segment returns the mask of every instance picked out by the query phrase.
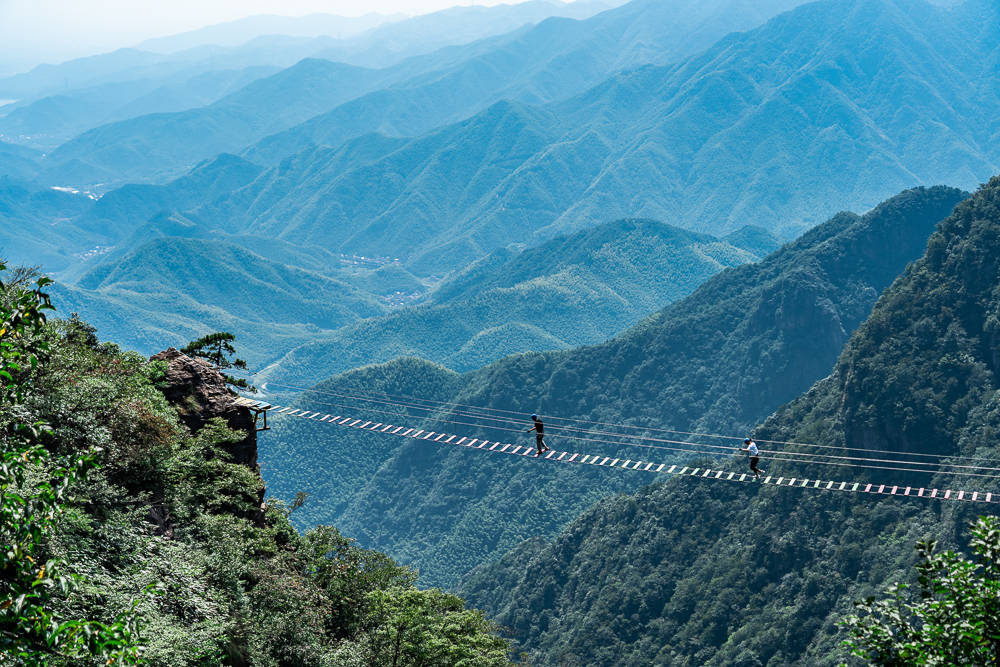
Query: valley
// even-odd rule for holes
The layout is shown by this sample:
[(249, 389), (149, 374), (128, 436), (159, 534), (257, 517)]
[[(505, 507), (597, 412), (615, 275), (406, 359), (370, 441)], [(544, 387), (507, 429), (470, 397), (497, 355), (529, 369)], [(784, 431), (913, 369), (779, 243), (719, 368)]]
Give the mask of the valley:
[[(968, 533), (996, 491), (1000, 224), (999, 7), (993, 0), (532, 0), (398, 13), (378, 4), (365, 16), (259, 14), (0, 77), (0, 537), (14, 545), (0, 563), (0, 665), (128, 664), (344, 667), (418, 665), (899, 665), (926, 649), (926, 664), (983, 664), (990, 606), (939, 604), (960, 620), (905, 647), (857, 628), (894, 616), (854, 602), (923, 586), (932, 549), (1000, 549), (1000, 534)], [(650, 464), (748, 475), (740, 485), (707, 476), (655, 474)], [(450, 440), (489, 441), (520, 456), (485, 455)], [(767, 477), (750, 481), (744, 444), (753, 442)], [(533, 415), (553, 456), (536, 456)], [(823, 479), (860, 487), (853, 494), (806, 483)], [(394, 437), (371, 424), (415, 429), (422, 437)], [(988, 556), (967, 575), (994, 573)]]

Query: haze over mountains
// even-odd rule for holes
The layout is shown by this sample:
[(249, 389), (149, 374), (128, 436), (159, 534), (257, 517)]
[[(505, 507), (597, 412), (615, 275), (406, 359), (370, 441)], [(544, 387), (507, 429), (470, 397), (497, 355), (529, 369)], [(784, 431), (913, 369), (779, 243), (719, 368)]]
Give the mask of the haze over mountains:
[[(997, 85), (989, 67), (997, 7), (974, 0), (948, 12), (919, 0), (828, 0), (795, 9), (755, 30), (727, 38), (704, 53), (676, 65), (640, 68), (611, 78), (572, 99), (535, 106), (502, 100), (469, 118), (434, 130), (436, 124), (490, 102), (502, 85), (483, 68), (503, 47), (410, 84), (376, 91), (249, 148), (244, 156), (266, 170), (228, 198), (182, 204), (233, 233), (279, 234), (357, 254), (399, 254), (409, 269), (423, 275), (442, 274), (442, 261), (461, 265), (512, 241), (533, 244), (560, 233), (624, 217), (648, 217), (719, 235), (751, 223), (791, 235), (844, 207), (863, 209), (906, 186), (944, 182), (972, 188), (996, 168), (996, 118), (983, 111), (996, 103)], [(64, 175), (157, 169), (158, 158), (192, 160), (181, 134), (213, 146), (208, 136), (235, 143), (241, 107), (250, 119), (279, 99), (270, 94), (216, 107), (206, 136), (196, 127), (181, 132), (140, 119), (126, 122), (142, 139), (115, 138), (115, 125), (92, 131), (54, 151)], [(524, 38), (566, 26), (609, 25), (620, 26), (658, 25), (648, 5), (638, 1), (582, 22), (554, 19), (526, 32)], [(274, 91), (295, 90), (294, 74), (326, 67), (304, 63), (273, 78)], [(363, 79), (362, 73), (332, 69), (314, 82), (321, 89), (341, 74)], [(266, 114), (266, 124), (292, 122), (298, 111)], [(882, 101), (896, 95), (911, 101), (902, 110)], [(601, 76), (617, 61), (608, 60), (590, 73)], [(970, 38), (963, 27), (971, 23), (982, 27)], [(927, 146), (936, 152), (936, 160), (922, 159)], [(370, 132), (383, 132), (397, 138), (377, 140)], [(594, 53), (582, 46), (564, 53)], [(619, 36), (610, 51), (621, 53)]]
[[(43, 65), (25, 73), (0, 79), (0, 137), (49, 149), (92, 127), (152, 113), (172, 112), (205, 106), (257, 78), (263, 77), (306, 57), (316, 57), (366, 67), (386, 67), (407, 58), (521, 28), (552, 16), (586, 17), (612, 4), (598, 0), (567, 3), (532, 0), (518, 4), (493, 7), (461, 7), (410, 18), (371, 15), (354, 20), (325, 14), (299, 18), (260, 16), (143, 43), (138, 46), (55, 65)], [(239, 147), (252, 140), (245, 136)], [(18, 102), (3, 107), (3, 101)]]
[[(601, 315), (572, 335), (556, 316), (551, 326), (505, 329), (492, 315), (454, 337), (428, 336), (418, 346), (396, 337), (415, 322), (449, 321), (451, 304), (361, 324), (353, 317), (383, 316), (391, 304), (412, 304), (468, 263), (620, 219), (641, 216), (722, 238), (751, 223), (784, 238), (844, 208), (863, 210), (893, 192), (917, 183), (949, 183), (971, 188), (997, 165), (997, 81), (990, 64), (1000, 26), (995, 4), (970, 0), (949, 11), (919, 0), (826, 0), (795, 8), (754, 29), (754, 25), (798, 2), (751, 3), (735, 0), (701, 3), (636, 1), (581, 21), (557, 17), (513, 33), (444, 49), (379, 71), (313, 58), (258, 80), (203, 108), (140, 117), (90, 130), (47, 156), (4, 143), (0, 244), (5, 256), (62, 272), (68, 304), (133, 346), (145, 347), (151, 332), (174, 332), (170, 340), (224, 327), (247, 335), (248, 356), (262, 366), (281, 360), (293, 369), (315, 368), (309, 379), (400, 354), (421, 354), (464, 371), (512, 351), (599, 342), (679, 294), (658, 289), (624, 308), (599, 306), (601, 289), (560, 312), (567, 316), (592, 303)], [(83, 276), (101, 274), (154, 240), (172, 237), (208, 239), (248, 251), (270, 264), (299, 266), (322, 276), (318, 284), (340, 286), (324, 297), (348, 319), (312, 318), (294, 325), (285, 317), (268, 336), (267, 317), (246, 318), (247, 314), (272, 312), (273, 292), (218, 285), (212, 304), (189, 301), (194, 286), (182, 265), (160, 263), (157, 298), (181, 306), (165, 317), (147, 297), (137, 300), (124, 280), (73, 285)], [(211, 158), (163, 185), (125, 185), (107, 192), (45, 186), (56, 172), (81, 178), (162, 175), (201, 156)], [(391, 275), (345, 271), (342, 255), (399, 259)], [(334, 364), (314, 361), (343, 344), (353, 351)], [(385, 337), (362, 335), (360, 348), (343, 338), (386, 325)], [(316, 333), (345, 325), (358, 326), (316, 341)], [(162, 251), (192, 246), (159, 240)], [(291, 125), (246, 148), (251, 138)], [(752, 28), (711, 43), (734, 27)], [(290, 377), (279, 365), (272, 378)]]

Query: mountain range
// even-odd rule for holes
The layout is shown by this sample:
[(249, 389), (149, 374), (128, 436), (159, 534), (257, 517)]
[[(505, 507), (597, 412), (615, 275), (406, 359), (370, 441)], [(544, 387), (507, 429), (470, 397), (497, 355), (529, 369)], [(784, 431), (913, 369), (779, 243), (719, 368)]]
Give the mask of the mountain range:
[[(298, 148), (320, 141), (339, 148), (311, 147), (270, 167), (230, 197), (197, 207), (201, 216), (220, 221), (229, 232), (276, 236), (327, 245), (352, 254), (398, 254), (407, 268), (420, 275), (439, 275), (513, 241), (531, 244), (618, 217), (649, 217), (718, 236), (752, 223), (790, 237), (844, 207), (866, 209), (894, 191), (920, 183), (949, 183), (971, 188), (995, 169), (995, 118), (985, 110), (994, 107), (998, 90), (989, 66), (998, 8), (975, 0), (948, 11), (919, 0), (828, 0), (793, 9), (751, 32), (729, 36), (704, 53), (672, 66), (642, 68), (621, 74), (570, 100), (536, 107), (504, 100), (468, 119), (409, 140), (356, 137), (376, 126), (393, 135), (425, 130), (423, 105), (410, 88), (380, 91), (273, 138), (245, 154), (251, 161), (262, 161), (262, 149), (283, 136)], [(384, 115), (398, 94), (404, 115), (387, 128)], [(314, 130), (339, 113), (332, 138), (318, 140)], [(911, 100), (903, 111), (883, 101), (887, 98)], [(972, 22), (983, 26), (970, 38), (963, 27)], [(361, 151), (354, 163), (342, 156)], [(934, 151), (935, 161), (924, 160), (926, 150)]]
[[(647, 428), (741, 433), (827, 374), (854, 328), (869, 314), (880, 292), (923, 250), (934, 227), (965, 196), (959, 191), (942, 187), (905, 191), (864, 216), (842, 213), (759, 262), (722, 271), (686, 297), (603, 344), (566, 351), (518, 354), (462, 376), (431, 364), (407, 360), (356, 370), (322, 383), (299, 397), (300, 406), (440, 429), (459, 429), (463, 435), (527, 443), (516, 431), (516, 416), (497, 423), (469, 418), (468, 409), (415, 410), (392, 406), (409, 395), (456, 405), (480, 406), (510, 415), (536, 413), (576, 419), (627, 424), (642, 431)], [(603, 474), (603, 469), (570, 470), (529, 461), (522, 465), (461, 450), (438, 449), (421, 442), (395, 442), (378, 434), (330, 431), (330, 425), (294, 420), (277, 428), (262, 443), (267, 483), (279, 497), (307, 491), (312, 499), (297, 518), (305, 523), (332, 523), (418, 568), (427, 583), (451, 585), (477, 564), (495, 559), (527, 537), (550, 536), (597, 499), (639, 487), (643, 478)], [(614, 455), (615, 447), (597, 442), (576, 443), (574, 433), (549, 426), (553, 448)], [(343, 474), (345, 449), (351, 451), (351, 472)], [(655, 452), (665, 461), (681, 456), (668, 450)]]
[[(490, 610), (543, 665), (668, 663), (677, 665), (770, 664), (836, 665), (846, 658), (835, 621), (850, 612), (852, 603), (892, 583), (913, 580), (906, 570), (916, 557), (909, 545), (919, 539), (936, 539), (949, 549), (964, 539), (965, 526), (984, 509), (975, 503), (954, 503), (723, 484), (678, 479), (596, 505), (552, 541), (528, 543), (472, 576), (465, 585), (471, 601)], [(883, 295), (864, 324), (853, 334), (829, 376), (770, 417), (754, 434), (763, 441), (804, 442), (898, 453), (935, 453), (942, 456), (995, 457), (998, 395), (995, 315), (1000, 231), (1000, 178), (994, 178), (937, 227), (922, 258), (910, 265)], [(991, 489), (991, 478), (865, 469), (855, 463), (823, 469), (823, 477), (937, 488)], [(779, 474), (815, 477), (821, 467), (784, 463)]]
[[(335, 147), (347, 139), (376, 131), (411, 137), (465, 118), (504, 98), (544, 103), (585, 90), (621, 68), (691, 55), (736, 28), (749, 27), (801, 0), (771, 0), (763, 5), (742, 0), (714, 0), (708, 4), (674, 0), (668, 3), (640, 0), (585, 20), (549, 19), (536, 27), (413, 58), (348, 81), (300, 82), (296, 71), (278, 75), (289, 99), (249, 90), (237, 103), (243, 113), (234, 118), (228, 100), (182, 114), (145, 116), (96, 128), (64, 144), (51, 154), (48, 178), (81, 185), (127, 179), (161, 180), (221, 151), (237, 151), (323, 111), (329, 111), (287, 135), (275, 137), (251, 151), (257, 162), (266, 154), (270, 162), (314, 143)], [(465, 26), (468, 12), (478, 12), (495, 23), (498, 9), (466, 8), (450, 12)], [(440, 21), (450, 19), (451, 14), (420, 19), (441, 30)], [(510, 6), (520, 17), (533, 3)], [(299, 88), (324, 93), (315, 99), (298, 92)], [(340, 54), (317, 52), (319, 56), (355, 61)], [(134, 159), (137, 144), (142, 150), (145, 160), (138, 165)], [(387, 36), (374, 41), (384, 53)], [(274, 115), (277, 108), (300, 117)], [(399, 23), (375, 31), (396, 30)], [(349, 99), (357, 100), (346, 106), (338, 106)], [(526, 14), (516, 21), (528, 23)]]
[[(163, 213), (135, 232), (126, 245), (133, 250), (105, 252), (96, 266), (55, 287), (65, 311), (82, 313), (101, 330), (116, 330), (118, 342), (145, 351), (166, 344), (180, 346), (208, 331), (227, 330), (252, 343), (245, 356), (256, 367), (268, 366), (258, 377), (258, 382), (314, 382), (361, 365), (415, 354), (462, 371), (472, 370), (508, 354), (600, 342), (663, 305), (684, 296), (720, 269), (760, 259), (761, 247), (775, 248), (778, 242), (761, 230), (748, 230), (739, 237), (754, 247), (754, 253), (724, 239), (695, 234), (653, 221), (617, 221), (524, 251), (502, 250), (433, 288), (393, 262), (356, 266), (351, 259), (265, 238), (214, 234), (194, 220)], [(158, 186), (137, 186), (138, 195)]]
[[(459, 7), (414, 17), (370, 15), (353, 19), (328, 15), (297, 17), (258, 16), (147, 42), (131, 48), (54, 65), (41, 65), (29, 72), (0, 79), (0, 98), (17, 102), (0, 107), (0, 137), (49, 151), (91, 128), (145, 116), (153, 126), (166, 120), (155, 115), (206, 107), (257, 79), (311, 57), (365, 67), (388, 67), (406, 59), (515, 30), (554, 16), (585, 18), (610, 5), (599, 0), (565, 3), (532, 0), (522, 3), (492, 7)], [(203, 137), (226, 128), (228, 119), (218, 114), (200, 136), (188, 137), (185, 133), (191, 121), (183, 117), (175, 123), (177, 139), (196, 147)], [(224, 150), (237, 150), (259, 136), (249, 131), (233, 144), (221, 149), (210, 143), (194, 162)], [(69, 170), (73, 182), (93, 184), (101, 180)], [(102, 141), (131, 130), (128, 123), (100, 136)], [(128, 175), (133, 181), (140, 171)]]
[[(380, 317), (362, 320), (299, 346), (268, 366), (257, 378), (278, 389), (282, 381), (311, 384), (353, 368), (414, 355), (460, 372), (471, 371), (507, 355), (521, 352), (560, 349), (600, 342), (638, 321), (646, 314), (690, 293), (704, 280), (724, 268), (758, 260), (765, 253), (755, 254), (725, 239), (696, 234), (651, 220), (626, 220), (606, 224), (520, 252), (501, 249), (441, 284), (427, 295), (425, 305), (395, 310)], [(772, 237), (769, 250), (778, 245)]]

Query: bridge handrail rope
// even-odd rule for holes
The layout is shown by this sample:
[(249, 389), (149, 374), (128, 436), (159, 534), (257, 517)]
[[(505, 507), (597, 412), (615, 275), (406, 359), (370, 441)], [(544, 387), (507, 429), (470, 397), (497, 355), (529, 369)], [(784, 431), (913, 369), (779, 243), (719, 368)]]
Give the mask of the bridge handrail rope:
[[(426, 440), (435, 444), (450, 444), (493, 452), (529, 456), (535, 451), (534, 447), (484, 440), (390, 424), (346, 416), (325, 414), (299, 408), (274, 406), (274, 414), (288, 416), (358, 429)], [(887, 484), (811, 479), (788, 475), (780, 476), (771, 474), (763, 476), (762, 483), (790, 487), (857, 492), (917, 498), (994, 503), (1000, 501), (1000, 495), (990, 492), (941, 489)], [(595, 455), (564, 452), (549, 450), (541, 459), (565, 463), (577, 463), (647, 472), (674, 474), (719, 480), (744, 482), (753, 481), (753, 475), (679, 464), (671, 465), (617, 458), (600, 454)], [(907, 471), (899, 468), (888, 468), (855, 464), (830, 464), (847, 467)], [(907, 472), (919, 472), (937, 474), (937, 471), (911, 470)], [(974, 475), (980, 477), (998, 478), (992, 475)]]
[[(937, 464), (917, 462), (854, 458), (848, 462), (820, 460), (812, 457), (830, 457), (823, 454), (803, 454), (804, 459), (788, 458), (789, 452), (780, 452), (776, 454), (767, 453), (766, 458), (770, 461), (778, 461), (808, 465), (819, 465), (905, 472), (1000, 479), (999, 475), (932, 468), (928, 469), (891, 466), (867, 465), (867, 463), (896, 463), (903, 465), (938, 466), (955, 467), (950, 464)], [(416, 418), (433, 423), (443, 423), (518, 434), (523, 433), (523, 429), (506, 428), (428, 416), (413, 415), (409, 413), (379, 408), (347, 406), (342, 403), (329, 403), (313, 399), (312, 404), (336, 408), (345, 407), (363, 411), (367, 414), (375, 414), (394, 417)], [(686, 447), (674, 447), (633, 443), (596, 438), (562, 435), (560, 439), (621, 447), (636, 447), (669, 451), (687, 454), (718, 457), (721, 452), (698, 449), (703, 444), (675, 440), (675, 443)], [(733, 452), (733, 447), (726, 447), (726, 452)], [(995, 470), (990, 468), (974, 468), (981, 470)]]
[[(984, 477), (998, 477), (994, 475), (960, 472), (966, 470), (1000, 472), (1000, 468), (977, 465), (967, 465), (942, 461), (934, 462), (836, 455), (817, 452), (799, 452), (780, 450), (774, 450), (768, 453), (769, 460), (830, 465), (850, 465), (844, 462), (885, 463), (898, 465), (921, 466), (931, 470), (922, 470), (872, 465), (872, 469), (880, 469), (921, 472), (939, 472), (943, 474)], [(571, 427), (550, 427), (550, 433), (564, 439), (620, 446), (627, 446), (715, 456), (733, 451), (733, 446), (718, 445), (603, 431), (594, 431)], [(364, 406), (364, 410), (375, 413), (435, 420), (439, 423), (448, 423), (513, 433), (521, 432), (524, 421), (483, 417), (459, 411), (449, 413), (476, 419), (485, 419), (518, 426), (504, 426), (445, 419), (428, 415), (412, 415)], [(367, 396), (301, 388), (306, 391), (354, 400), (379, 404), (399, 408), (431, 412), (433, 408), (379, 398), (368, 398)], [(616, 439), (611, 440), (573, 435), (566, 431), (609, 436)], [(656, 445), (625, 441), (620, 438), (638, 439), (664, 444)], [(906, 456), (910, 453), (879, 449), (899, 456)], [(313, 403), (335, 407), (344, 403), (333, 404), (314, 400)], [(282, 383), (274, 383), (298, 390), (299, 387)], [(941, 470), (942, 466), (961, 470)], [(950, 458), (966, 460), (962, 457), (956, 456)], [(707, 451), (702, 448), (707, 448), (720, 451)], [(683, 447), (673, 447), (665, 445), (679, 445)]]
[[(356, 394), (339, 393), (277, 381), (267, 381), (270, 385), (346, 398), (397, 405), (406, 405), (415, 409), (453, 411), (452, 406), (465, 407), (478, 410), (522, 415), (520, 419), (455, 411), (459, 415), (515, 424), (523, 423), (523, 412), (469, 405), (386, 393), (380, 395), (360, 393)], [(987, 462), (1000, 464), (1000, 459), (949, 454), (906, 452), (873, 448), (863, 448), (754, 438), (758, 444), (779, 444), (798, 447), (863, 452), (915, 457)], [(669, 429), (603, 422), (546, 415), (546, 422), (555, 434), (555, 429), (587, 433), (602, 433), (581, 427), (560, 426), (551, 422), (566, 421), (608, 426), (699, 437), (724, 439), (741, 442), (743, 436), (690, 432)], [(679, 441), (638, 434), (613, 433), (617, 436), (656, 442), (675, 443)], [(732, 446), (697, 443), (704, 446), (727, 450)], [(429, 406), (411, 405), (403, 402), (427, 402)], [(790, 455), (794, 453), (783, 450), (773, 449)], [(928, 465), (915, 461), (910, 461), (915, 465)], [(393, 396), (403, 401), (392, 401)], [(970, 466), (978, 469), (982, 466)]]

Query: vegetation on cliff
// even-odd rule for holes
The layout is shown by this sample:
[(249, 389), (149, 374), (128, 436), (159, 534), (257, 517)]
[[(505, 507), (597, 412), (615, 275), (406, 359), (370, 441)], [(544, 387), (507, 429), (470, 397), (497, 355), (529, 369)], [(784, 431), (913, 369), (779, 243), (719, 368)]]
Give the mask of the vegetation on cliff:
[[(3, 435), (1, 535), (14, 546), (3, 555), (0, 591), (0, 665), (82, 665), (131, 660), (153, 665), (507, 665), (508, 644), (497, 636), (494, 626), (451, 594), (414, 589), (415, 573), (380, 553), (361, 549), (329, 526), (298, 534), (287, 519), (298, 503), (262, 502), (263, 484), (256, 467), (256, 435), (230, 407), (224, 379), (207, 363), (173, 352), (151, 361), (98, 340), (92, 328), (75, 318), (44, 323), (36, 313), (45, 296), (22, 285), (4, 283), (0, 332), (3, 355), (0, 425)], [(178, 386), (177, 377), (203, 386)]]

